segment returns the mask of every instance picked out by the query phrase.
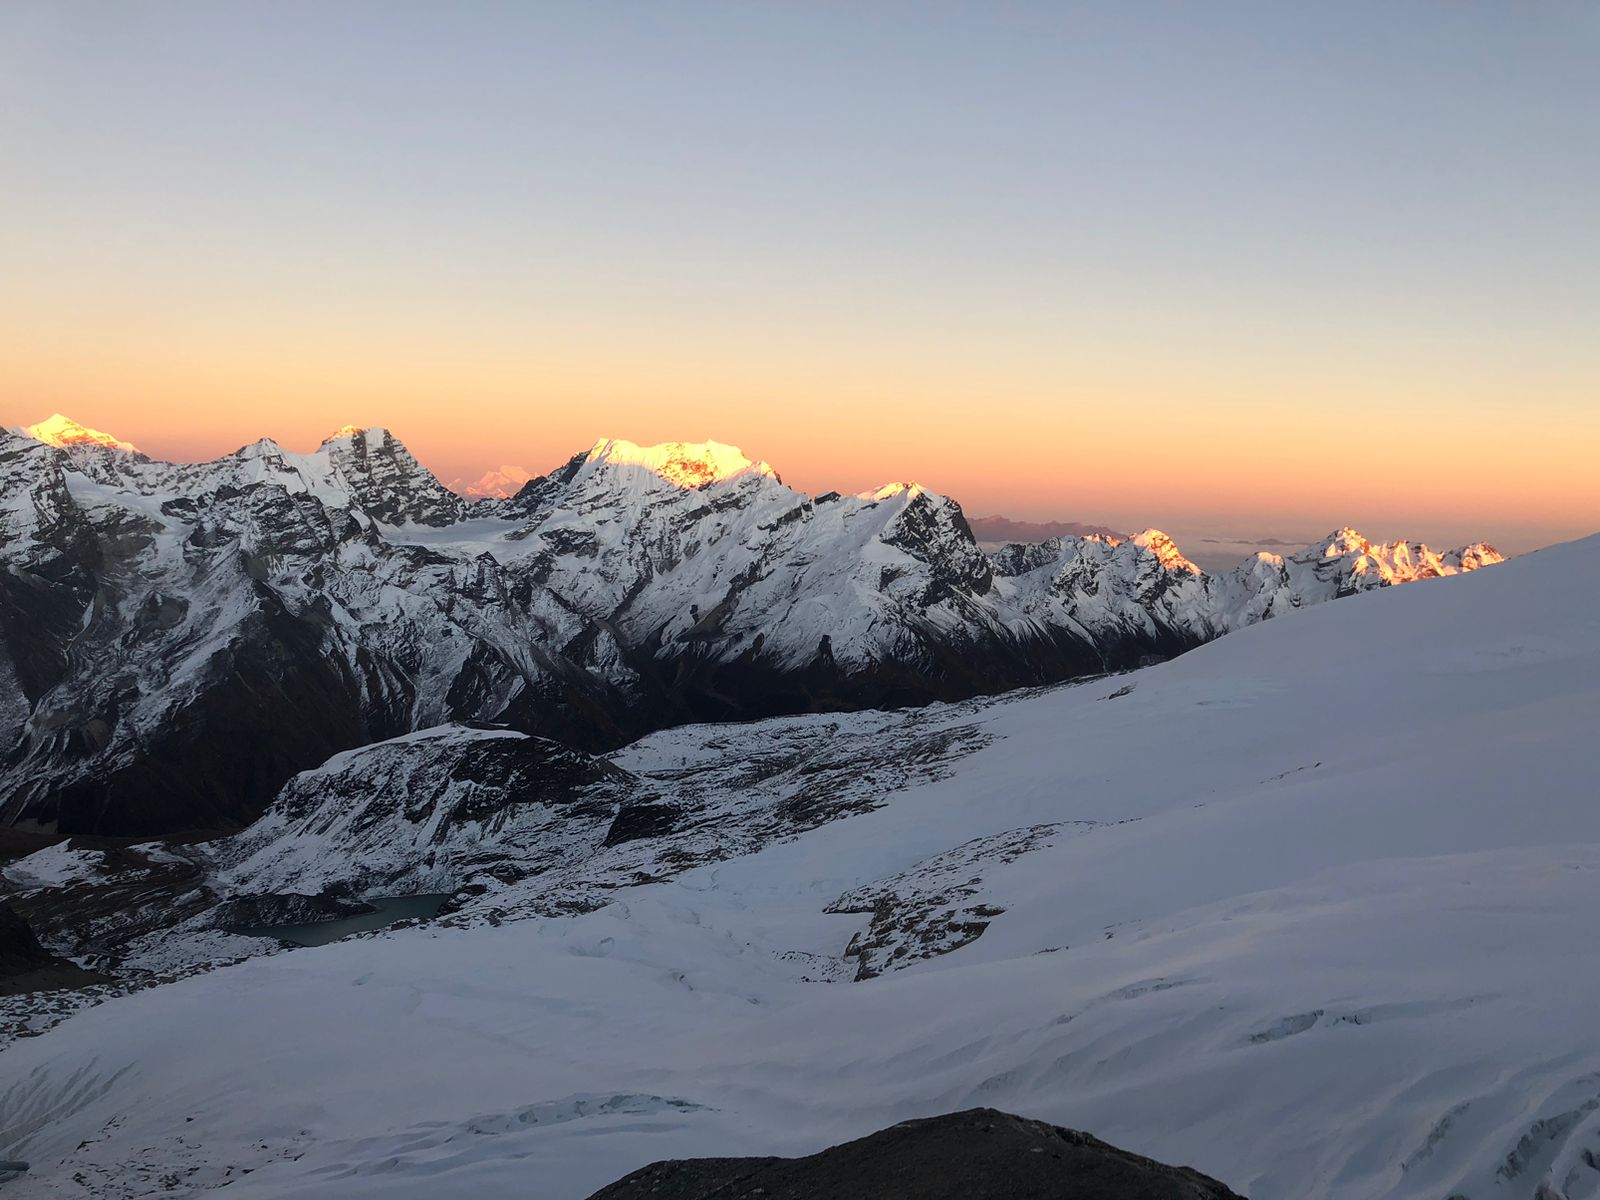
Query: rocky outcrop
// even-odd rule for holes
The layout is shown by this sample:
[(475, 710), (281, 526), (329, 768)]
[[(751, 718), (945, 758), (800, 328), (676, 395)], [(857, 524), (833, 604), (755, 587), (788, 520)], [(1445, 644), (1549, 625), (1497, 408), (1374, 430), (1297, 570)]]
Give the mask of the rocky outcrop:
[[(224, 895), (313, 901), (310, 891), (337, 895), (453, 892), (487, 869), (502, 883), (509, 874), (530, 873), (559, 859), (578, 830), (586, 845), (598, 842), (624, 799), (641, 793), (637, 779), (601, 760), (546, 739), (502, 729), (443, 726), (347, 752), (291, 779), (261, 819), (236, 837), (210, 844), (206, 850)], [(223, 928), (298, 922), (299, 917), (250, 921), (225, 912), (216, 919)], [(348, 913), (330, 910), (329, 919)]]
[(678, 1160), (651, 1164), (594, 1193), (590, 1200), (723, 1200), (758, 1196), (765, 1200), (1242, 1200), (1224, 1184), (1189, 1168), (1169, 1166), (1117, 1148), (1084, 1133), (986, 1108), (909, 1121), (804, 1158), (743, 1158)]
[[(854, 965), (857, 982), (956, 950), (980, 937), (992, 920), (1006, 911), (987, 890), (985, 876), (994, 868), (1005, 866), (1025, 854), (1051, 844), (1065, 827), (1062, 823), (1026, 827), (976, 839), (923, 861), (888, 879), (863, 885), (846, 892), (824, 910), (833, 914), (871, 914), (870, 924), (851, 938), (842, 957)], [(1089, 827), (1090, 822), (1072, 822), (1079, 828)]]

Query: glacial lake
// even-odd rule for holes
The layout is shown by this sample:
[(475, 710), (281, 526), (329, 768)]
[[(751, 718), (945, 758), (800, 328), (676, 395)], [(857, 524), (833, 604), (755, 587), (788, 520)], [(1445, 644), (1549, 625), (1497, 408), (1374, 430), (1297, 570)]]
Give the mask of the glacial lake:
[(364, 902), (373, 906), (374, 911), (315, 923), (246, 927), (235, 929), (236, 933), (246, 936), (275, 938), (305, 947), (325, 945), (352, 934), (381, 929), (403, 920), (430, 918), (437, 915), (450, 893), (391, 897), (367, 897)]

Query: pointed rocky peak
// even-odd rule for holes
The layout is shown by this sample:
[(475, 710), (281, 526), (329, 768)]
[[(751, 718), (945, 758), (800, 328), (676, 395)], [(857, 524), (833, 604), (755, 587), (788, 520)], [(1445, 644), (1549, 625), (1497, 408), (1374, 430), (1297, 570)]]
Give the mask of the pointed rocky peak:
[(357, 507), (379, 521), (392, 525), (417, 524), (442, 527), (461, 519), (466, 513), (465, 501), (448, 489), (387, 429), (376, 427), (350, 430), (349, 426), (330, 437), (320, 448)]
[(1129, 541), (1153, 554), (1165, 569), (1172, 571), (1179, 571), (1198, 576), (1204, 574), (1199, 567), (1185, 557), (1171, 538), (1163, 532), (1152, 528), (1143, 531), (1133, 536)]
[(766, 462), (748, 459), (737, 447), (714, 441), (696, 443), (670, 442), (645, 447), (622, 439), (600, 439), (588, 453), (587, 462), (604, 467), (638, 467), (646, 469), (672, 485), (687, 490), (750, 475), (764, 476), (781, 482), (775, 470)]
[(372, 467), (381, 462), (399, 465), (407, 471), (425, 474), (432, 478), (399, 439), (383, 427), (367, 427), (350, 430), (336, 433), (322, 443), (321, 449), (327, 452), (329, 460), (342, 467)]
[(62, 414), (56, 413), (43, 421), (24, 428), (23, 432), (38, 441), (57, 448), (67, 448), (83, 445), (97, 446), (130, 453), (139, 453), (138, 448), (109, 434), (89, 428)]
[(1345, 527), (1334, 531), (1307, 549), (1316, 551), (1324, 558), (1337, 558), (1352, 554), (1359, 555), (1369, 553), (1373, 548), (1373, 544), (1353, 528)]
[(896, 547), (927, 565), (928, 581), (916, 594), (916, 604), (926, 607), (951, 598), (957, 591), (970, 595), (986, 593), (992, 584), (993, 564), (978, 546), (958, 503), (913, 483), (895, 483), (860, 496), (869, 502), (900, 501), (882, 510), (889, 515), (879, 536), (884, 545)]

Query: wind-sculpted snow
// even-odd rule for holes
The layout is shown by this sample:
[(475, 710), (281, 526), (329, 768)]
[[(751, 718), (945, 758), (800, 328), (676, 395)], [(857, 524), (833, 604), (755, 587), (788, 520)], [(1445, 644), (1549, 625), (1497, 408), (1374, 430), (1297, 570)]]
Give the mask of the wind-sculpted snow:
[[(908, 1118), (985, 1106), (1082, 1129), (1138, 1154), (1190, 1165), (1256, 1199), (1577, 1200), (1600, 1184), (1600, 1065), (1592, 1002), (1600, 972), (1600, 814), (1593, 787), (1593, 732), (1600, 717), (1600, 538), (1424, 588), (1387, 589), (1256, 626), (1139, 672), (990, 701), (663, 730), (607, 758), (637, 783), (574, 826), (565, 863), (470, 894), (439, 923), (257, 958), (103, 1003), (0, 1052), (0, 1155), (34, 1163), (16, 1196), (134, 1195), (167, 1170), (240, 1197), (584, 1196), (648, 1161), (711, 1155), (802, 1155)], [(941, 950), (856, 981), (886, 895), (905, 917), (873, 953), (893, 960), (897, 943)], [(63, 850), (15, 870), (34, 879), (79, 879), (85, 863)], [(982, 936), (962, 941), (942, 919), (981, 904)], [(479, 747), (511, 739), (493, 730), (424, 734)], [(410, 771), (406, 743), (372, 751)]]
[(0, 726), (14, 750), (0, 763), (0, 820), (65, 831), (128, 835), (236, 828), (255, 818), (287, 779), (343, 750), (453, 721), (490, 720), (596, 752), (672, 724), (953, 700), (1124, 668), (1170, 656), (1239, 625), (1370, 587), (1471, 569), (1498, 558), (1483, 546), (1438, 556), (1417, 545), (1370, 546), (1348, 531), (1288, 560), (1264, 555), (1227, 576), (1202, 576), (1164, 536), (1066, 538), (982, 554), (957, 504), (912, 484), (892, 484), (860, 496), (807, 495), (785, 486), (771, 467), (718, 442), (643, 447), (607, 439), (505, 500), (467, 501), (444, 487), (385, 429), (342, 430), (308, 455), (262, 440), (209, 463), (158, 463), (93, 430), (45, 441), (0, 430)]

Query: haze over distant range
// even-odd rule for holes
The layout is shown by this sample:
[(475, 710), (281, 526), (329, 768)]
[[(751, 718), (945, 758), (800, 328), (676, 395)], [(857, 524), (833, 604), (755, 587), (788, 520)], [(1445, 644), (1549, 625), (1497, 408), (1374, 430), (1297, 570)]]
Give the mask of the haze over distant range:
[(727, 441), (781, 465), (787, 481), (814, 493), (913, 477), (981, 515), (1167, 529), (1183, 537), (1306, 539), (1338, 525), (1447, 544), (1483, 536), (1512, 552), (1600, 528), (1600, 230), (1589, 211), (1600, 186), (1599, 12), (1591, 6), (1373, 6), (1364, 20), (1310, 6), (999, 8), (682, 6), (621, 12), (577, 4), (450, 10), (391, 4), (118, 6), (22, 2), (0, 6), (0, 141), (8, 218), (0, 227), (0, 425), (29, 424), (60, 410), (170, 459), (214, 457), (264, 433), (305, 450), (342, 423), (390, 426), (443, 480), (469, 483), (508, 464), (539, 474), (601, 437)]

